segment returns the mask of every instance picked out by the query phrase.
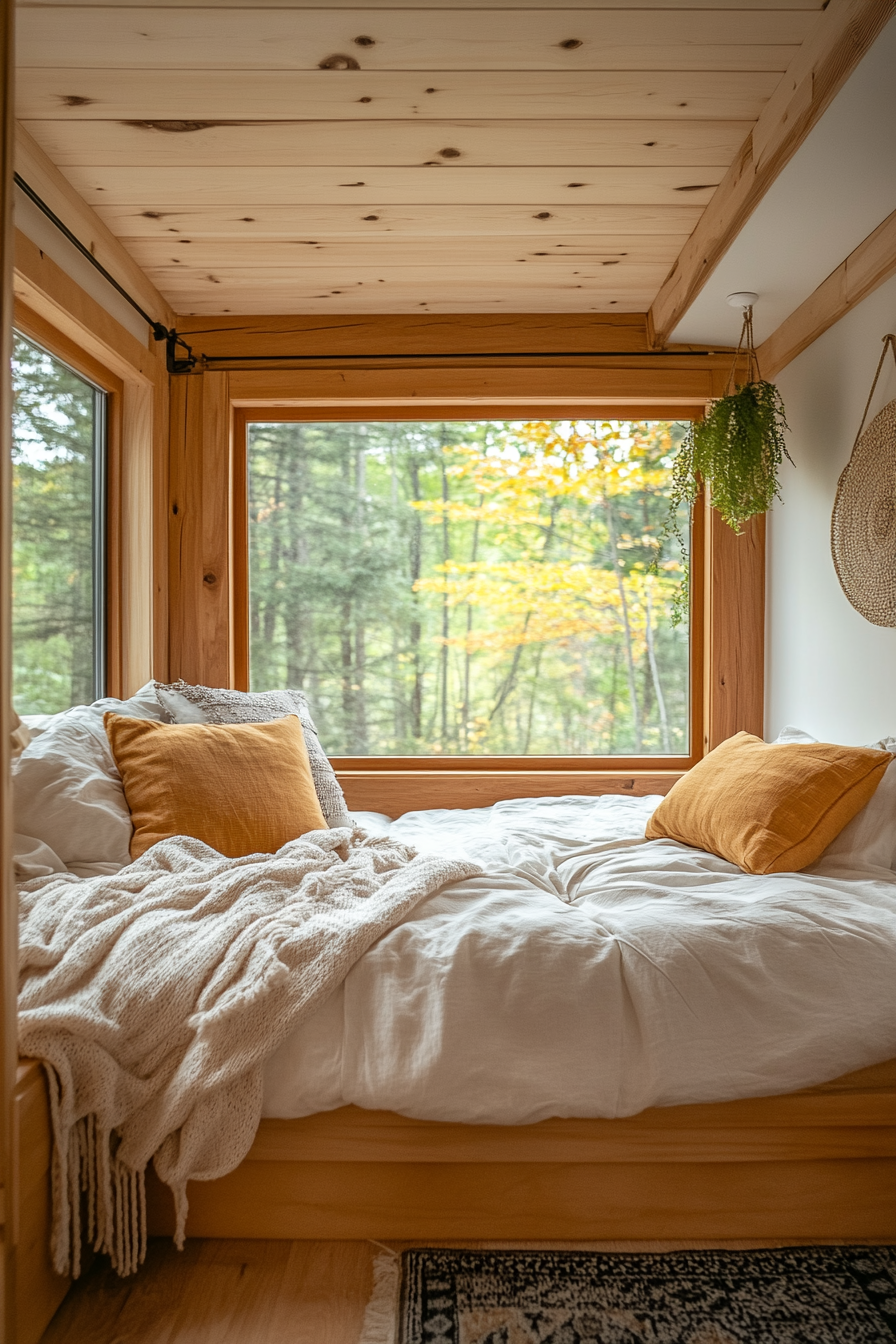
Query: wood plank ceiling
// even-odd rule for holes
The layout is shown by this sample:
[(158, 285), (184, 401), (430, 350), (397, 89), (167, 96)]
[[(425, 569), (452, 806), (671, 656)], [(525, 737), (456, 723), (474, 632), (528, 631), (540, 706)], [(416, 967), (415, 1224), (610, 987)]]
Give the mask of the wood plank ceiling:
[(644, 7), (613, 0), (551, 6), (531, 0), (378, 3), (314, 6), (301, 0), (159, 4), (24, 1), (18, 10), (18, 113), (25, 126), (180, 313), (645, 312), (789, 63), (818, 21), (825, 0), (644, 0)]

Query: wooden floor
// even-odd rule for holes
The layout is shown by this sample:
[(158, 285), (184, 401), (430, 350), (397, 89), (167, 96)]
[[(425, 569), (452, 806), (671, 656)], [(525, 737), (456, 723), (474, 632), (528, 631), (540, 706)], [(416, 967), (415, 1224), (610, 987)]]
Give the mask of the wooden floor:
[[(357, 1344), (371, 1287), (373, 1258), (385, 1247), (372, 1242), (190, 1240), (182, 1254), (165, 1238), (152, 1239), (147, 1261), (135, 1278), (121, 1281), (105, 1264), (97, 1263), (84, 1279), (76, 1283), (42, 1338), (41, 1344)], [(537, 1243), (542, 1248), (658, 1251), (712, 1246), (742, 1249), (771, 1243), (731, 1242), (669, 1242)], [(464, 1243), (481, 1247), (534, 1247), (534, 1243)], [(387, 1248), (399, 1252), (411, 1244), (392, 1242)]]

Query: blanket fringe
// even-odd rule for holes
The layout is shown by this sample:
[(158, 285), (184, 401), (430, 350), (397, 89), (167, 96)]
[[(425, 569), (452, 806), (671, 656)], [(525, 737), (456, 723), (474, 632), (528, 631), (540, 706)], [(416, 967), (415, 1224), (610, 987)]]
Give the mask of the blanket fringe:
[(53, 1225), (51, 1248), (54, 1269), (61, 1275), (78, 1279), (82, 1271), (85, 1242), (96, 1251), (109, 1255), (114, 1269), (123, 1277), (134, 1273), (146, 1257), (147, 1228), (144, 1172), (129, 1168), (117, 1159), (118, 1135), (100, 1132), (95, 1115), (87, 1115), (73, 1124), (63, 1140), (59, 1122), (59, 1084), (54, 1071), (48, 1068), (51, 1116), (54, 1132), (52, 1175)]
[(398, 1307), (400, 1283), (400, 1258), (396, 1252), (387, 1251), (377, 1256), (373, 1264), (373, 1289), (365, 1311), (359, 1344), (396, 1344), (398, 1327)]

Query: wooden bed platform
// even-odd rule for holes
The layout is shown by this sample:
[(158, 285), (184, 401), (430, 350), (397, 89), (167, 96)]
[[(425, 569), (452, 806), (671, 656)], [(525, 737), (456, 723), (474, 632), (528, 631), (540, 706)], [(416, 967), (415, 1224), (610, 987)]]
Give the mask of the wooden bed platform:
[[(191, 1184), (188, 1235), (224, 1238), (462, 1240), (719, 1240), (728, 1239), (896, 1242), (896, 1059), (811, 1089), (779, 1097), (648, 1110), (635, 1117), (615, 1120), (552, 1120), (521, 1127), (446, 1125), (349, 1107), (293, 1121), (263, 1120), (249, 1156), (233, 1173), (214, 1182)], [(49, 1260), (51, 1142), (46, 1085), (42, 1066), (29, 1059), (20, 1064), (15, 1098), (16, 1186), (12, 1193), (16, 1252), (18, 1344), (35, 1344), (69, 1287), (52, 1269)], [(170, 1193), (150, 1170), (147, 1185), (151, 1233), (171, 1233), (174, 1221)]]
[[(214, 1182), (190, 1184), (188, 1234), (207, 1237), (318, 1239), (727, 1239), (896, 1241), (896, 1059), (811, 1089), (779, 1097), (654, 1109), (626, 1119), (550, 1120), (527, 1126), (473, 1126), (422, 1121), (349, 1107), (293, 1121), (264, 1120), (246, 1160), (233, 1173)], [(151, 1232), (171, 1232), (174, 1214), (168, 1190), (152, 1175), (148, 1183)]]

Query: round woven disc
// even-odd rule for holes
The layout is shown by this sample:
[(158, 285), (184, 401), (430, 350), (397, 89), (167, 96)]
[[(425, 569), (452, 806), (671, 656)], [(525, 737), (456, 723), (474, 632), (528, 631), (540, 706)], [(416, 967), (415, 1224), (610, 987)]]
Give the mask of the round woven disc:
[(839, 482), (832, 518), (832, 554), (839, 581), (850, 603), (868, 621), (879, 626), (896, 627), (896, 400), (892, 400), (878, 414), (861, 436)]

